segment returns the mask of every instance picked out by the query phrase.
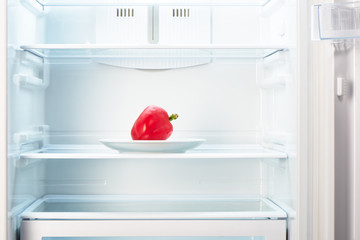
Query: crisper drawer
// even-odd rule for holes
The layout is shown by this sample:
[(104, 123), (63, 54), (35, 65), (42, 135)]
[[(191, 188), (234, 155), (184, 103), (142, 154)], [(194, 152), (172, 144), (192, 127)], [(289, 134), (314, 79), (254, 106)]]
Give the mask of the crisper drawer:
[(47, 196), (33, 203), (21, 216), (21, 240), (83, 240), (87, 239), (94, 240), (155, 240), (213, 240), (247, 239), (286, 240), (286, 213), (268, 199), (260, 198), (242, 198), (229, 196), (223, 197), (195, 196), (178, 196), (174, 197), (162, 196), (151, 197), (147, 196)]

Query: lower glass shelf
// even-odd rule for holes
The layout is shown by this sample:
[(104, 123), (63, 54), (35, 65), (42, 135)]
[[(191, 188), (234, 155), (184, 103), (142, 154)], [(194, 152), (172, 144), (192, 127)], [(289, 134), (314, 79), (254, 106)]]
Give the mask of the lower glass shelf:
[(198, 196), (187, 195), (173, 196), (157, 196), (139, 195), (135, 196), (127, 195), (95, 196), (87, 196), (49, 195), (38, 200), (20, 215), (22, 219), (50, 219), (54, 220), (59, 219), (160, 219), (286, 219), (286, 213), (280, 208), (268, 199), (259, 197), (249, 198), (234, 196), (208, 196), (204, 195)]

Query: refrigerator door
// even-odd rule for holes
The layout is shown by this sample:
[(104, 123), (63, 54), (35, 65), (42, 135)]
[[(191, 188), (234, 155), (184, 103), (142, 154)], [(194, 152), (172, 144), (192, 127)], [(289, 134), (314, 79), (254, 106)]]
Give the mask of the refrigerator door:
[[(358, 95), (360, 90), (357, 82), (359, 78), (358, 64), (360, 59), (358, 39), (360, 35), (359, 17), (360, 1), (343, 1), (339, 0), (334, 3), (330, 1), (317, 1), (313, 8), (313, 38), (326, 41), (313, 42), (313, 66), (317, 71), (313, 78), (318, 89), (316, 101), (324, 100), (323, 108), (318, 110), (323, 112), (325, 118), (320, 118), (320, 124), (330, 124), (322, 137), (323, 152), (328, 151), (324, 158), (318, 158), (321, 163), (314, 167), (314, 174), (321, 187), (318, 196), (323, 195), (324, 202), (320, 200), (312, 206), (319, 219), (327, 219), (327, 229), (331, 229), (325, 239), (346, 239), (359, 239), (360, 233), (358, 228), (360, 216), (358, 204), (359, 200), (359, 155), (358, 148), (360, 142), (358, 120), (360, 115)], [(319, 228), (318, 236), (323, 236)], [(315, 186), (316, 180), (312, 185)], [(328, 145), (324, 145), (327, 141)]]
[[(360, 91), (360, 84), (354, 84), (354, 94), (356, 97), (354, 109), (354, 122), (359, 124), (354, 125), (354, 137), (355, 135), (354, 142), (354, 165), (353, 169), (354, 175), (353, 180), (354, 178), (354, 203), (358, 203), (353, 205), (354, 207), (353, 211), (354, 215), (353, 220), (354, 218), (353, 226), (360, 226), (360, 205), (358, 204), (360, 201), (360, 143), (360, 101), (359, 97)], [(358, 44), (356, 47), (355, 65), (360, 63), (360, 48)], [(360, 82), (360, 71), (357, 67), (354, 72), (355, 78), (354, 76), (354, 81)], [(354, 228), (354, 239), (360, 238), (360, 229), (355, 227)]]
[(332, 83), (335, 88), (334, 96), (335, 122), (335, 182), (335, 239), (342, 239), (347, 240), (360, 238), (359, 223), (360, 216), (359, 207), (359, 187), (360, 183), (359, 172), (359, 147), (360, 141), (359, 134), (359, 118), (360, 114), (359, 107), (359, 71), (358, 67), (360, 62), (359, 42), (358, 38), (360, 37), (359, 17), (360, 2), (338, 1), (331, 6), (332, 10), (327, 11), (333, 15), (332, 22), (338, 19), (338, 24), (332, 24), (335, 33), (339, 35), (344, 34), (343, 39), (339, 39), (331, 42), (334, 50), (334, 77)]
[(298, 105), (299, 117), (298, 160), (298, 191), (297, 216), (298, 232), (297, 239), (312, 239), (323, 240), (334, 239), (334, 224), (335, 220), (334, 199), (335, 184), (334, 167), (334, 145), (335, 137), (334, 104), (335, 98), (333, 81), (334, 77), (334, 56), (331, 42), (317, 41), (311, 41), (311, 32), (313, 37), (320, 34), (314, 34), (314, 24), (318, 18), (312, 18), (317, 11), (310, 11), (312, 5), (320, 4), (318, 2), (330, 2), (328, 1), (317, 1), (313, 0), (306, 3), (299, 1), (298, 34), (299, 51), (298, 73), (299, 85), (298, 89), (299, 93)]

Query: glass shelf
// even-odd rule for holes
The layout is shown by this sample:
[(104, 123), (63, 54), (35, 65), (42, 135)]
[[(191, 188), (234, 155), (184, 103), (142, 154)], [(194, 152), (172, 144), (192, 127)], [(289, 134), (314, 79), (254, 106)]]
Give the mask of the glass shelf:
[(360, 1), (355, 2), (339, 3), (331, 3), (314, 5), (312, 9), (312, 36), (313, 40), (330, 40), (343, 39), (360, 38)]
[(24, 153), (20, 155), (20, 158), (24, 160), (49, 159), (264, 159), (287, 159), (287, 154), (283, 152), (267, 149), (259, 145), (206, 145), (206, 144), (191, 150), (190, 150), (185, 153), (119, 153), (104, 146), (100, 145), (49, 145), (44, 147), (41, 151), (37, 152)]
[(247, 197), (227, 195), (218, 195), (214, 196), (210, 195), (180, 195), (176, 196), (164, 195), (113, 195), (109, 196), (63, 195), (48, 195), (38, 200), (28, 208), (21, 215), (21, 219), (50, 219), (54, 220), (69, 219), (175, 219), (277, 219), (286, 219), (286, 213), (268, 199), (257, 197)]
[(80, 58), (103, 59), (139, 59), (168, 58), (196, 58), (200, 59), (213, 58), (229, 58), (252, 59), (258, 59), (265, 58), (279, 52), (287, 50), (288, 47), (276, 45), (168, 45), (142, 45), (111, 45), (89, 44), (38, 44), (34, 45), (29, 45), (21, 46), (20, 48), (33, 54), (48, 59), (73, 59)]
[(140, 5), (161, 5), (165, 6), (168, 5), (172, 5), (181, 6), (179, 5), (194, 6), (198, 5), (201, 6), (214, 6), (218, 5), (225, 6), (232, 6), (230, 5), (239, 6), (264, 6), (271, 1), (276, 1), (274, 0), (154, 0), (150, 1), (142, 0), (70, 0), (33, 0), (43, 6), (94, 6), (98, 5), (103, 6), (110, 6), (114, 5), (119, 6), (129, 5), (133, 6)]

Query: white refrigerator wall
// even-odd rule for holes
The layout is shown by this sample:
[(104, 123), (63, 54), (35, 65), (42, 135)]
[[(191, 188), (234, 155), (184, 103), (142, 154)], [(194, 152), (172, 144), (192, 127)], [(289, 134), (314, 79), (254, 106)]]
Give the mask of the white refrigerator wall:
[[(86, 143), (97, 144), (100, 136), (130, 138), (130, 130), (134, 122), (143, 109), (150, 104), (158, 105), (167, 110), (169, 114), (178, 112), (179, 118), (173, 122), (175, 131), (172, 138), (189, 136), (194, 137), (205, 137), (212, 143), (255, 143), (259, 132), (260, 118), (260, 91), (256, 83), (256, 64), (224, 64), (212, 63), (195, 67), (170, 70), (143, 70), (120, 68), (96, 63), (94, 64), (49, 64), (50, 82), (47, 90), (46, 113), (47, 124), (51, 126), (51, 139), (58, 143)], [(61, 117), (62, 121), (58, 121)]]
[[(38, 131), (39, 127), (45, 123), (44, 104), (45, 93), (44, 89), (33, 88), (24, 85), (18, 80), (25, 76), (43, 78), (44, 73), (42, 60), (35, 56), (18, 50), (19, 44), (41, 41), (43, 35), (42, 33), (43, 23), (42, 19), (26, 9), (16, 1), (9, 1), (8, 6), (8, 33), (7, 84), (8, 131), (8, 190), (10, 198), (9, 208), (13, 207), (12, 201), (16, 202), (28, 195), (40, 196), (43, 194), (41, 187), (38, 183), (42, 176), (41, 164), (22, 168), (18, 157), (18, 153), (39, 147), (35, 136)], [(30, 141), (25, 144), (25, 138)]]
[[(175, 131), (173, 137), (201, 137), (207, 139), (207, 143), (218, 144), (240, 143), (245, 144), (260, 143), (264, 141), (277, 143), (294, 152), (294, 134), (296, 125), (295, 102), (294, 56), (289, 53), (285, 53), (264, 63), (251, 60), (219, 60), (197, 67), (163, 70), (152, 70), (130, 69), (94, 63), (89, 64), (80, 62), (69, 64), (64, 61), (46, 64), (49, 74), (49, 84), (46, 97), (46, 124), (50, 126), (50, 142), (60, 144), (97, 144), (100, 137), (117, 138), (129, 138), (129, 130), (142, 109), (151, 104), (162, 106), (170, 112), (177, 112), (181, 117), (174, 123)], [(65, 176), (63, 184), (56, 172), (60, 164), (54, 161), (46, 163), (49, 168), (54, 170), (48, 173), (50, 185), (45, 189), (55, 194), (60, 188), (62, 193), (72, 192), (92, 193), (102, 185), (107, 185), (100, 193), (108, 193), (115, 189), (117, 193), (140, 193), (144, 190), (149, 193), (155, 193), (250, 194), (268, 194), (266, 186), (271, 185), (272, 193), (282, 199), (295, 199), (287, 194), (290, 186), (278, 188), (276, 183), (295, 184), (293, 180), (288, 181), (289, 168), (288, 163), (270, 165), (270, 170), (264, 170), (267, 165), (257, 161), (243, 161), (239, 172), (233, 171), (231, 164), (224, 166), (219, 162), (207, 170), (201, 170), (201, 163), (193, 163), (190, 169), (188, 163), (173, 160), (171, 164), (161, 163), (151, 171), (143, 171), (138, 163), (126, 163), (130, 168), (137, 169), (138, 174), (121, 174), (122, 178), (118, 179), (117, 172), (124, 168), (124, 163), (111, 161), (107, 164), (98, 163), (88, 164), (82, 168), (83, 174)], [(238, 7), (234, 10), (226, 6), (213, 9), (212, 41), (218, 43), (231, 43), (246, 43), (261, 42), (262, 22), (266, 22), (273, 17), (262, 17), (261, 9), (252, 7)], [(46, 38), (49, 43), (74, 42), (94, 42), (89, 36), (95, 36), (95, 29), (79, 20), (79, 16), (92, 16), (94, 9), (79, 7), (68, 11), (68, 7), (51, 8), (47, 14)], [(220, 26), (230, 26), (224, 14), (232, 14), (239, 23), (235, 31)], [(84, 31), (82, 36), (65, 27), (71, 23)], [(281, 75), (283, 82), (271, 82), (271, 78)], [(78, 169), (69, 164), (65, 164), (63, 172), (67, 175), (66, 169)], [(272, 14), (276, 18), (288, 8), (283, 8)], [(172, 185), (165, 181), (167, 176), (175, 176)], [(113, 168), (113, 178), (107, 169), (115, 164), (119, 166)], [(127, 186), (115, 187), (121, 182), (127, 182)], [(219, 168), (216, 179), (212, 168)], [(160, 42), (167, 34), (160, 32)], [(79, 187), (79, 182), (87, 182), (86, 186)], [(67, 19), (67, 23), (59, 22), (58, 19)], [(75, 14), (76, 10), (76, 19), (71, 20)], [(292, 38), (287, 34), (287, 41)], [(185, 181), (180, 176), (187, 176)], [(287, 19), (290, 14), (282, 17)], [(246, 19), (248, 24), (242, 24)], [(255, 169), (250, 172), (245, 169)]]
[(6, 132), (7, 128), (6, 99), (7, 99), (6, 90), (7, 80), (6, 82), (7, 70), (7, 37), (6, 33), (7, 29), (6, 23), (7, 15), (7, 2), (3, 0), (0, 4), (0, 31), (1, 33), (0, 42), (0, 90), (1, 94), (0, 107), (1, 116), (0, 121), (0, 129), (1, 133), (0, 142), (0, 167), (1, 171), (0, 190), (0, 239), (6, 239), (7, 235), (7, 222), (8, 218), (7, 203), (7, 185), (6, 187), (7, 179), (6, 169), (7, 163), (6, 153), (7, 145)]
[(44, 89), (33, 88), (28, 85), (22, 83), (20, 79), (30, 78), (34, 79), (43, 78), (44, 72), (42, 59), (25, 52), (19, 51), (19, 45), (26, 43), (33, 43), (42, 41), (44, 22), (40, 15), (35, 15), (17, 1), (8, 1), (7, 16), (8, 14), (7, 25), (8, 30), (7, 39), (7, 120), (7, 188), (8, 196), (7, 200), (8, 218), (7, 227), (9, 239), (16, 239), (16, 230), (18, 227), (18, 219), (17, 215), (36, 198), (44, 194), (42, 182), (44, 174), (44, 165), (40, 162), (30, 165), (25, 162), (20, 160), (19, 153), (39, 148), (40, 146), (37, 140), (37, 136), (39, 129), (45, 123), (44, 107), (45, 93)]

